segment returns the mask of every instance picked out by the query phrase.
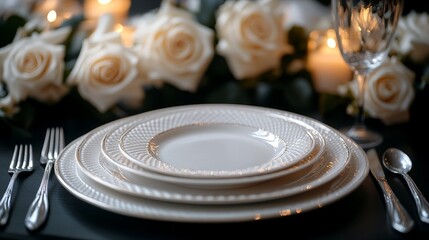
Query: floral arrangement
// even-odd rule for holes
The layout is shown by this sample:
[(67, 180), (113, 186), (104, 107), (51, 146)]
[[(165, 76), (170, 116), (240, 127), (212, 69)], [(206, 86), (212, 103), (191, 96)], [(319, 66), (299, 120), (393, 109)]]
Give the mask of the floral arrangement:
[[(78, 97), (100, 114), (122, 108), (128, 111), (142, 111), (179, 104), (210, 102), (224, 102), (263, 105), (304, 113), (319, 104), (334, 101), (320, 101), (320, 96), (326, 94), (315, 91), (312, 83), (311, 74), (305, 66), (308, 35), (311, 30), (323, 27), (329, 17), (328, 13), (323, 20), (315, 19), (312, 25), (296, 17), (292, 18), (296, 6), (275, 0), (201, 1), (199, 11), (190, 11), (183, 3), (164, 0), (159, 8), (134, 18), (135, 30), (131, 47), (125, 44), (120, 33), (114, 30), (114, 19), (109, 13), (100, 17), (95, 29), (82, 37), (81, 27), (85, 20), (85, 16), (78, 16), (53, 29), (48, 29), (38, 18), (25, 18), (7, 11), (1, 12), (2, 20), (0, 27), (6, 29), (11, 37), (2, 39), (0, 47), (0, 118), (13, 125), (20, 124), (18, 120), (29, 108), (24, 105), (57, 105), (74, 96), (72, 103)], [(369, 79), (369, 96), (365, 99), (369, 116), (379, 119), (388, 125), (408, 121), (408, 111), (414, 99), (416, 89), (421, 89), (428, 80), (429, 39), (428, 14), (413, 12), (401, 19), (396, 40), (389, 60), (372, 73)], [(353, 100), (357, 84), (353, 81), (338, 87), (338, 93), (330, 97)], [(310, 1), (314, 8), (328, 8)], [(15, 0), (12, 10), (17, 9)]]
[[(389, 58), (379, 67), (372, 72), (368, 78), (368, 93), (365, 97), (364, 103), (369, 116), (373, 118), (380, 119), (385, 125), (392, 125), (409, 121), (409, 109), (415, 98), (415, 90), (422, 90), (428, 81), (429, 59), (429, 29), (427, 24), (429, 23), (429, 15), (426, 13), (419, 13), (412, 11), (399, 20), (397, 32)], [(357, 98), (358, 90), (357, 80), (354, 80), (345, 86), (339, 86), (339, 91), (340, 95), (346, 95), (347, 88), (351, 90), (353, 98)]]

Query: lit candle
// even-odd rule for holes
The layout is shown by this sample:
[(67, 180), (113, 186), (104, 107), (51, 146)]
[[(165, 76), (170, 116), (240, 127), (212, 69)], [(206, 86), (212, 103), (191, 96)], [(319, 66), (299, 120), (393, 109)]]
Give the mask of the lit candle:
[(63, 1), (55, 0), (44, 0), (42, 1), (38, 1), (35, 7), (36, 14), (43, 18), (46, 24), (46, 30), (53, 28), (59, 27), (64, 21), (81, 12), (81, 7), (80, 3), (76, 0), (61, 0)]
[(51, 27), (51, 25), (53, 25), (57, 19), (57, 14), (55, 10), (50, 10), (47, 15), (47, 21), (48, 21), (47, 25), (47, 29), (48, 31)]
[(84, 5), (84, 13), (87, 19), (91, 21), (97, 21), (100, 16), (107, 13), (111, 14), (114, 18), (115, 23), (124, 23), (128, 16), (128, 12), (131, 4), (131, 0), (85, 0)]
[(307, 68), (311, 73), (315, 89), (320, 93), (338, 94), (337, 87), (341, 84), (347, 83), (352, 77), (352, 71), (342, 57), (337, 44), (334, 30), (331, 29), (326, 31), (315, 31), (311, 32), (308, 44), (308, 50)]

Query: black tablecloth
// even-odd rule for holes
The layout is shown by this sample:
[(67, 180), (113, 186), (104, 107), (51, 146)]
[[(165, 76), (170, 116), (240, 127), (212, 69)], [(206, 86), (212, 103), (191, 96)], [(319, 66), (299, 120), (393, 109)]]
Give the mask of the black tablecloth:
[[(124, 216), (104, 210), (80, 200), (71, 194), (61, 185), (53, 173), (50, 181), (49, 196), (51, 207), (47, 224), (35, 232), (28, 232), (24, 225), (25, 214), (38, 188), (43, 172), (43, 167), (36, 163), (34, 172), (28, 175), (23, 174), (18, 178), (12, 200), (13, 205), (9, 223), (0, 230), (0, 237), (8, 239), (30, 238), (107, 239), (183, 239), (222, 238), (234, 233), (242, 238), (259, 236), (298, 237), (302, 239), (414, 239), (429, 237), (429, 225), (419, 221), (413, 199), (402, 177), (385, 171), (392, 188), (417, 223), (415, 227), (409, 234), (401, 234), (390, 227), (387, 221), (386, 209), (381, 191), (370, 174), (355, 191), (333, 203), (318, 209), (292, 216), (258, 221), (234, 223), (183, 223), (149, 220)], [(70, 116), (64, 114), (53, 116), (47, 116), (36, 122), (25, 132), (16, 132), (0, 135), (0, 193), (6, 188), (10, 178), (7, 169), (12, 155), (14, 143), (33, 143), (35, 156), (39, 156), (46, 127), (63, 126), (66, 134), (66, 142), (70, 143), (74, 139), (111, 120), (93, 115), (82, 115)], [(428, 136), (428, 120), (421, 111), (413, 110), (412, 117), (408, 123), (388, 127), (368, 121), (370, 125), (383, 133), (385, 140), (377, 149), (380, 156), (387, 147), (398, 147), (410, 155), (414, 165), (410, 174), (425, 195), (429, 197), (429, 185), (427, 174), (429, 163), (427, 155), (427, 143), (424, 139)], [(334, 114), (322, 117), (316, 113), (312, 116), (334, 127), (338, 128), (351, 123), (353, 119), (343, 114)], [(420, 101), (422, 106), (415, 106), (420, 110), (425, 101)]]

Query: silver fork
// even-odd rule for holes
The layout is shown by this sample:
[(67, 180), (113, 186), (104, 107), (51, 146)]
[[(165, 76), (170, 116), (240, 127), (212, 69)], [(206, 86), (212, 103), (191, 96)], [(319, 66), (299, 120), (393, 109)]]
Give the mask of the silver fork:
[(0, 202), (0, 225), (2, 226), (7, 223), (10, 211), (12, 194), (15, 181), (21, 172), (29, 172), (33, 170), (33, 158), (32, 145), (15, 145), (15, 146), (8, 172), (13, 174), (8, 185), (6, 190)]
[(28, 210), (25, 220), (25, 226), (30, 230), (34, 230), (41, 226), (45, 222), (48, 212), (49, 208), (48, 193), (48, 186), (50, 174), (55, 161), (57, 159), (58, 155), (64, 146), (64, 136), (63, 129), (59, 127), (47, 129), (41, 153), (40, 163), (46, 165), (43, 177), (35, 198), (31, 204)]

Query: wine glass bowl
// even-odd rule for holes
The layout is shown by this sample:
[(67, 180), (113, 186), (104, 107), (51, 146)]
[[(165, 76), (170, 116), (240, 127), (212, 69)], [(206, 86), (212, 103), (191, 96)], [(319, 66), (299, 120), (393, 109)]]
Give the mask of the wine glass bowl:
[(366, 128), (365, 123), (365, 111), (364, 107), (367, 84), (367, 76), (374, 69), (381, 65), (388, 56), (391, 45), (403, 7), (403, 0), (332, 0), (332, 4), (333, 22), (339, 48), (343, 58), (355, 73), (358, 84), (357, 109), (357, 114), (355, 124), (351, 127), (343, 130), (344, 133), (351, 138), (363, 148), (368, 148), (375, 147), (383, 141), (382, 135)]

